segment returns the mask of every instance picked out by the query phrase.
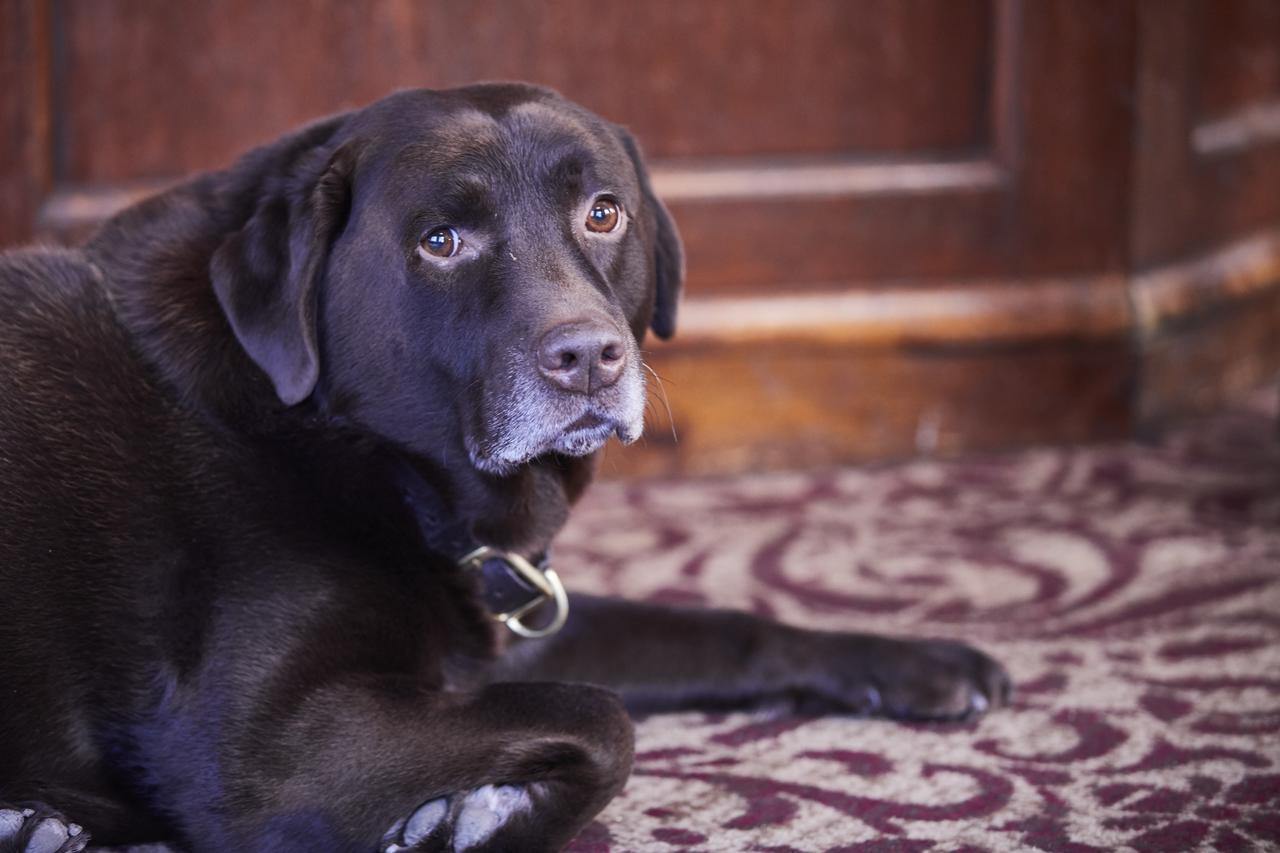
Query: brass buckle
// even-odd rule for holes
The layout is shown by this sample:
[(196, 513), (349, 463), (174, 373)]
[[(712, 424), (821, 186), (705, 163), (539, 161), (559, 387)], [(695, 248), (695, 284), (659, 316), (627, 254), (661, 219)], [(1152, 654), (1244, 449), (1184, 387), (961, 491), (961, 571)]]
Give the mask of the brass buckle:
[[(533, 639), (549, 636), (561, 629), (567, 618), (569, 606), (566, 591), (556, 572), (550, 568), (542, 569), (536, 566), (519, 554), (487, 546), (481, 546), (459, 560), (459, 567), (479, 571), (487, 560), (498, 560), (537, 589), (541, 596), (506, 613), (492, 614), (493, 618), (521, 637)], [(549, 600), (555, 603), (556, 612), (550, 623), (541, 628), (531, 628), (523, 624), (521, 618)]]

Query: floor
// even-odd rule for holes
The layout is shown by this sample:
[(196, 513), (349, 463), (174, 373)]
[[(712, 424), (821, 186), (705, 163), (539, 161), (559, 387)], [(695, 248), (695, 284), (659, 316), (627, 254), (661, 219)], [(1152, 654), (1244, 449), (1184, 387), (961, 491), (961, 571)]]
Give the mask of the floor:
[(1114, 851), (1253, 850), (1280, 845), (1280, 399), (1266, 392), (1228, 413), (1184, 429), (1156, 446), (1118, 445), (1038, 450), (986, 458), (719, 480), (597, 484), (559, 543), (556, 562), (571, 589), (752, 610), (816, 628), (955, 637), (977, 644), (1006, 662), (1018, 685), (1014, 705), (973, 724), (927, 726), (838, 718), (803, 719), (765, 714), (683, 714), (652, 717), (638, 724), (638, 758), (629, 786), (571, 846), (576, 853), (638, 851)]
[(1280, 842), (1280, 401), (1268, 392), (1232, 411), (1173, 434), (1157, 446), (1119, 445), (1040, 450), (986, 458), (708, 481), (598, 484), (558, 545), (557, 562), (572, 589), (749, 609), (812, 627), (965, 638), (1006, 662), (1018, 685), (1014, 705), (974, 724), (918, 726), (837, 718), (688, 714), (654, 717), (639, 723), (635, 774), (625, 791), (573, 845), (574, 851), (1097, 850), (1252, 850)]

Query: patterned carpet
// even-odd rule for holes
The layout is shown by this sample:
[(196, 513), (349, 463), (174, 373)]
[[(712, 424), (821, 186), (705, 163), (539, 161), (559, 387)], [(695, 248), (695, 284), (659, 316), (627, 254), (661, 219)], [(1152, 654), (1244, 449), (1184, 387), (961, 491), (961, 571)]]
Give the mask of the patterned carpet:
[(918, 726), (834, 718), (686, 714), (652, 717), (638, 726), (638, 760), (629, 787), (573, 845), (574, 851), (702, 851), (1247, 850), (1280, 846), (1280, 457), (1274, 393), (1239, 410), (1184, 430), (1156, 447), (1121, 445), (1032, 452), (975, 460), (680, 483), (598, 483), (558, 546), (558, 562), (573, 589), (752, 609), (804, 626), (965, 638), (1004, 660), (1018, 683), (1014, 706), (972, 725)]
[(596, 484), (558, 545), (557, 563), (572, 589), (750, 609), (812, 627), (965, 638), (998, 656), (1018, 683), (1014, 705), (972, 725), (918, 726), (835, 718), (689, 714), (654, 716), (639, 724), (636, 770), (625, 791), (570, 848), (578, 853), (653, 851), (1157, 851), (1280, 849), (1280, 445), (1276, 394), (1267, 393), (1237, 411), (1187, 429), (1155, 447), (1117, 445), (799, 475), (761, 475), (732, 480)]

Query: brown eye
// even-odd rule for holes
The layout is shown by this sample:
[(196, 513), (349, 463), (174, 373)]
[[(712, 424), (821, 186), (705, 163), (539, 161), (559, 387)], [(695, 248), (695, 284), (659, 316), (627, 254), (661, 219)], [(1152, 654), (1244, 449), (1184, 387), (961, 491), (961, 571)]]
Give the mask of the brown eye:
[(429, 254), (437, 257), (446, 258), (456, 255), (461, 247), (461, 240), (455, 229), (448, 227), (441, 227), (433, 230), (426, 234), (420, 242), (421, 249)]
[(587, 215), (586, 224), (588, 230), (599, 233), (611, 232), (616, 229), (621, 219), (621, 204), (609, 197), (605, 196), (595, 200)]

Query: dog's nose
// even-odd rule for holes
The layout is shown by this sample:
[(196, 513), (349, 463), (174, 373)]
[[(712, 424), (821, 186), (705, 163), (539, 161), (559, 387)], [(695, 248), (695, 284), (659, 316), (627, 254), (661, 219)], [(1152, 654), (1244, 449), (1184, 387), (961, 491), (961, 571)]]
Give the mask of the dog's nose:
[(537, 349), (537, 362), (541, 373), (557, 386), (571, 392), (590, 394), (617, 381), (625, 365), (626, 351), (621, 335), (613, 326), (596, 320), (564, 324), (554, 327), (540, 339)]

